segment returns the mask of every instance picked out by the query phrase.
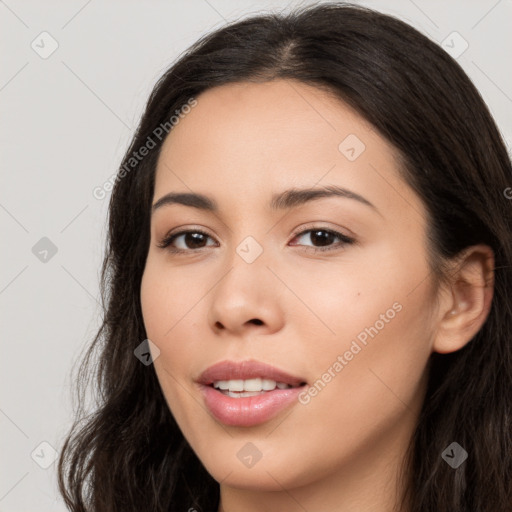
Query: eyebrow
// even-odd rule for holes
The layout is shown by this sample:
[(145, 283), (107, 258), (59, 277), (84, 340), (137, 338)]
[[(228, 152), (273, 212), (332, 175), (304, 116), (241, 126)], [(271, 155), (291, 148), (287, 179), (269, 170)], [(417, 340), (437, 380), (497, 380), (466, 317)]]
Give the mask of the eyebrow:
[[(362, 196), (352, 191), (338, 186), (331, 185), (320, 188), (289, 189), (274, 195), (270, 202), (270, 208), (275, 211), (280, 210), (285, 210), (297, 207), (311, 201), (327, 197), (339, 197), (355, 200), (373, 209), (380, 214), (377, 208), (368, 200)], [(166, 205), (179, 204), (207, 211), (218, 212), (219, 208), (215, 200), (205, 195), (196, 193), (186, 193), (182, 192), (178, 193), (171, 192), (160, 198), (152, 207), (152, 213)]]

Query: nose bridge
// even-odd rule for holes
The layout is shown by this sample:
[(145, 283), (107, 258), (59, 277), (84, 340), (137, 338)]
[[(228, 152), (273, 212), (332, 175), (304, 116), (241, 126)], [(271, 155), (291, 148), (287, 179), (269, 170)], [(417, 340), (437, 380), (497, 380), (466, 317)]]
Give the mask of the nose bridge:
[(237, 331), (243, 328), (248, 322), (252, 321), (258, 325), (265, 324), (267, 328), (276, 329), (282, 316), (278, 298), (275, 293), (275, 278), (267, 266), (271, 266), (268, 258), (271, 251), (265, 249), (255, 236), (247, 235), (233, 249), (231, 254), (226, 260), (226, 270), (223, 276), (213, 290), (210, 311), (210, 320), (212, 325), (221, 325), (229, 330)]
[(268, 250), (265, 250), (262, 243), (258, 242), (254, 236), (250, 235), (242, 239), (242, 241), (232, 249), (231, 255), (227, 257), (226, 266), (229, 267), (229, 273), (220, 281), (218, 289), (226, 289), (231, 297), (236, 301), (243, 297), (245, 302), (249, 304), (254, 301), (260, 301), (265, 300), (265, 288), (268, 288), (268, 279), (273, 276), (267, 267), (268, 262)]
[(270, 245), (272, 236), (268, 232), (268, 224), (262, 220), (262, 215), (247, 201), (245, 206), (238, 204), (232, 213), (235, 228), (230, 233), (229, 253), (227, 254), (225, 263), (230, 268), (234, 268), (231, 272), (249, 273), (249, 282), (252, 271), (256, 272), (260, 277), (270, 271), (266, 268), (266, 264), (270, 265), (269, 258), (271, 247)]

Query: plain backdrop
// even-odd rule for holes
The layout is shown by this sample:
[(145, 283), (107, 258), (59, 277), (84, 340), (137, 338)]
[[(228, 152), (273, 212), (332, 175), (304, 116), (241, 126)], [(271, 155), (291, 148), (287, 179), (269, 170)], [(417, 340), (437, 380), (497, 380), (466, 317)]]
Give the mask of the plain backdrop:
[[(96, 332), (99, 322), (99, 273), (103, 254), (109, 193), (103, 201), (95, 198), (92, 192), (115, 172), (132, 136), (152, 86), (167, 67), (200, 36), (232, 20), (266, 10), (285, 10), (312, 2), (210, 0), (152, 1), (74, 0), (46, 2), (22, 0), (0, 0), (0, 38), (3, 51), (0, 72), (0, 139), (2, 168), (0, 194), (0, 218), (4, 251), (0, 276), (0, 306), (2, 325), (0, 408), (0, 512), (61, 511), (67, 510), (57, 492), (55, 460), (72, 419), (72, 366)], [(439, 44), (449, 41), (460, 63), (483, 95), (510, 147), (512, 143), (512, 76), (510, 55), (512, 48), (512, 0), (469, 1), (385, 0), (359, 3), (404, 19)]]

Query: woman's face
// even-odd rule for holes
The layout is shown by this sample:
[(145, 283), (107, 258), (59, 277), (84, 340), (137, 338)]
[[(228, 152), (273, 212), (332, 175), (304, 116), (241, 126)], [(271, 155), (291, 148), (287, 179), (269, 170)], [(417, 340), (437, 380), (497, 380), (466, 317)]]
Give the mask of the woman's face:
[[(199, 194), (207, 197), (216, 209), (184, 196), (155, 208), (151, 219), (151, 241), (141, 288), (142, 311), (148, 337), (156, 347), (154, 366), (167, 403), (184, 435), (208, 471), (222, 485), (248, 489), (277, 490), (302, 486), (323, 478), (381, 470), (384, 475), (408, 441), (424, 397), (428, 361), (435, 335), (434, 289), (426, 257), (426, 216), (421, 200), (399, 177), (392, 147), (347, 106), (318, 89), (300, 83), (281, 80), (271, 82), (231, 84), (206, 91), (166, 137), (157, 167), (153, 205), (168, 194)], [(255, 396), (230, 396), (197, 382), (208, 367), (223, 361), (267, 363), (307, 383), (299, 389), (264, 391)], [(284, 191), (310, 189), (325, 192), (335, 187), (352, 192), (344, 195), (286, 195)], [(249, 389), (258, 389), (257, 374), (242, 380)], [(158, 246), (168, 235), (177, 235), (166, 249)], [(230, 382), (231, 393), (238, 393), (237, 382)], [(258, 370), (267, 381), (273, 374)], [(189, 229), (197, 235), (177, 234)], [(211, 377), (217, 384), (222, 375)]]

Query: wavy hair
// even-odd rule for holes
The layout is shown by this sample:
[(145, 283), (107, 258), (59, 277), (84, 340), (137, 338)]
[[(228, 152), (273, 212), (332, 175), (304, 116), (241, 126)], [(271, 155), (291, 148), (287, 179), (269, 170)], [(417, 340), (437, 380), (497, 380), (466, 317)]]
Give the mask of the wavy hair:
[[(109, 205), (106, 247), (101, 273), (102, 324), (82, 360), (76, 379), (77, 403), (74, 422), (66, 436), (58, 463), (58, 487), (69, 510), (76, 512), (197, 510), (218, 512), (220, 485), (212, 478), (184, 438), (167, 405), (152, 365), (144, 366), (134, 355), (134, 350), (146, 337), (140, 302), (140, 286), (150, 242), (150, 214), (157, 160), (165, 137), (155, 137), (155, 129), (162, 126), (191, 99), (216, 86), (242, 81), (263, 82), (278, 79), (294, 80), (322, 89), (353, 108), (399, 151), (401, 176), (422, 199), (428, 212), (429, 258), (433, 276), (438, 282), (448, 278), (446, 262), (467, 247), (481, 242), (490, 246), (495, 253), (494, 294), (489, 314), (481, 329), (465, 347), (451, 354), (432, 354), (429, 363), (429, 383), (424, 403), (402, 467), (409, 483), (400, 505), (410, 512), (510, 512), (512, 508), (512, 312), (509, 292), (512, 288), (512, 204), (505, 191), (512, 186), (512, 166), (504, 141), (483, 99), (459, 64), (434, 42), (399, 19), (358, 5), (330, 2), (301, 7), (287, 13), (263, 13), (233, 22), (204, 36), (179, 57), (155, 84), (129, 147), (118, 170)], [(469, 452), (469, 459), (455, 470), (443, 461), (440, 453), (455, 440)], [(94, 375), (95, 402), (92, 411), (85, 411), (85, 393)], [(133, 154), (151, 138), (156, 145), (134, 165)]]

